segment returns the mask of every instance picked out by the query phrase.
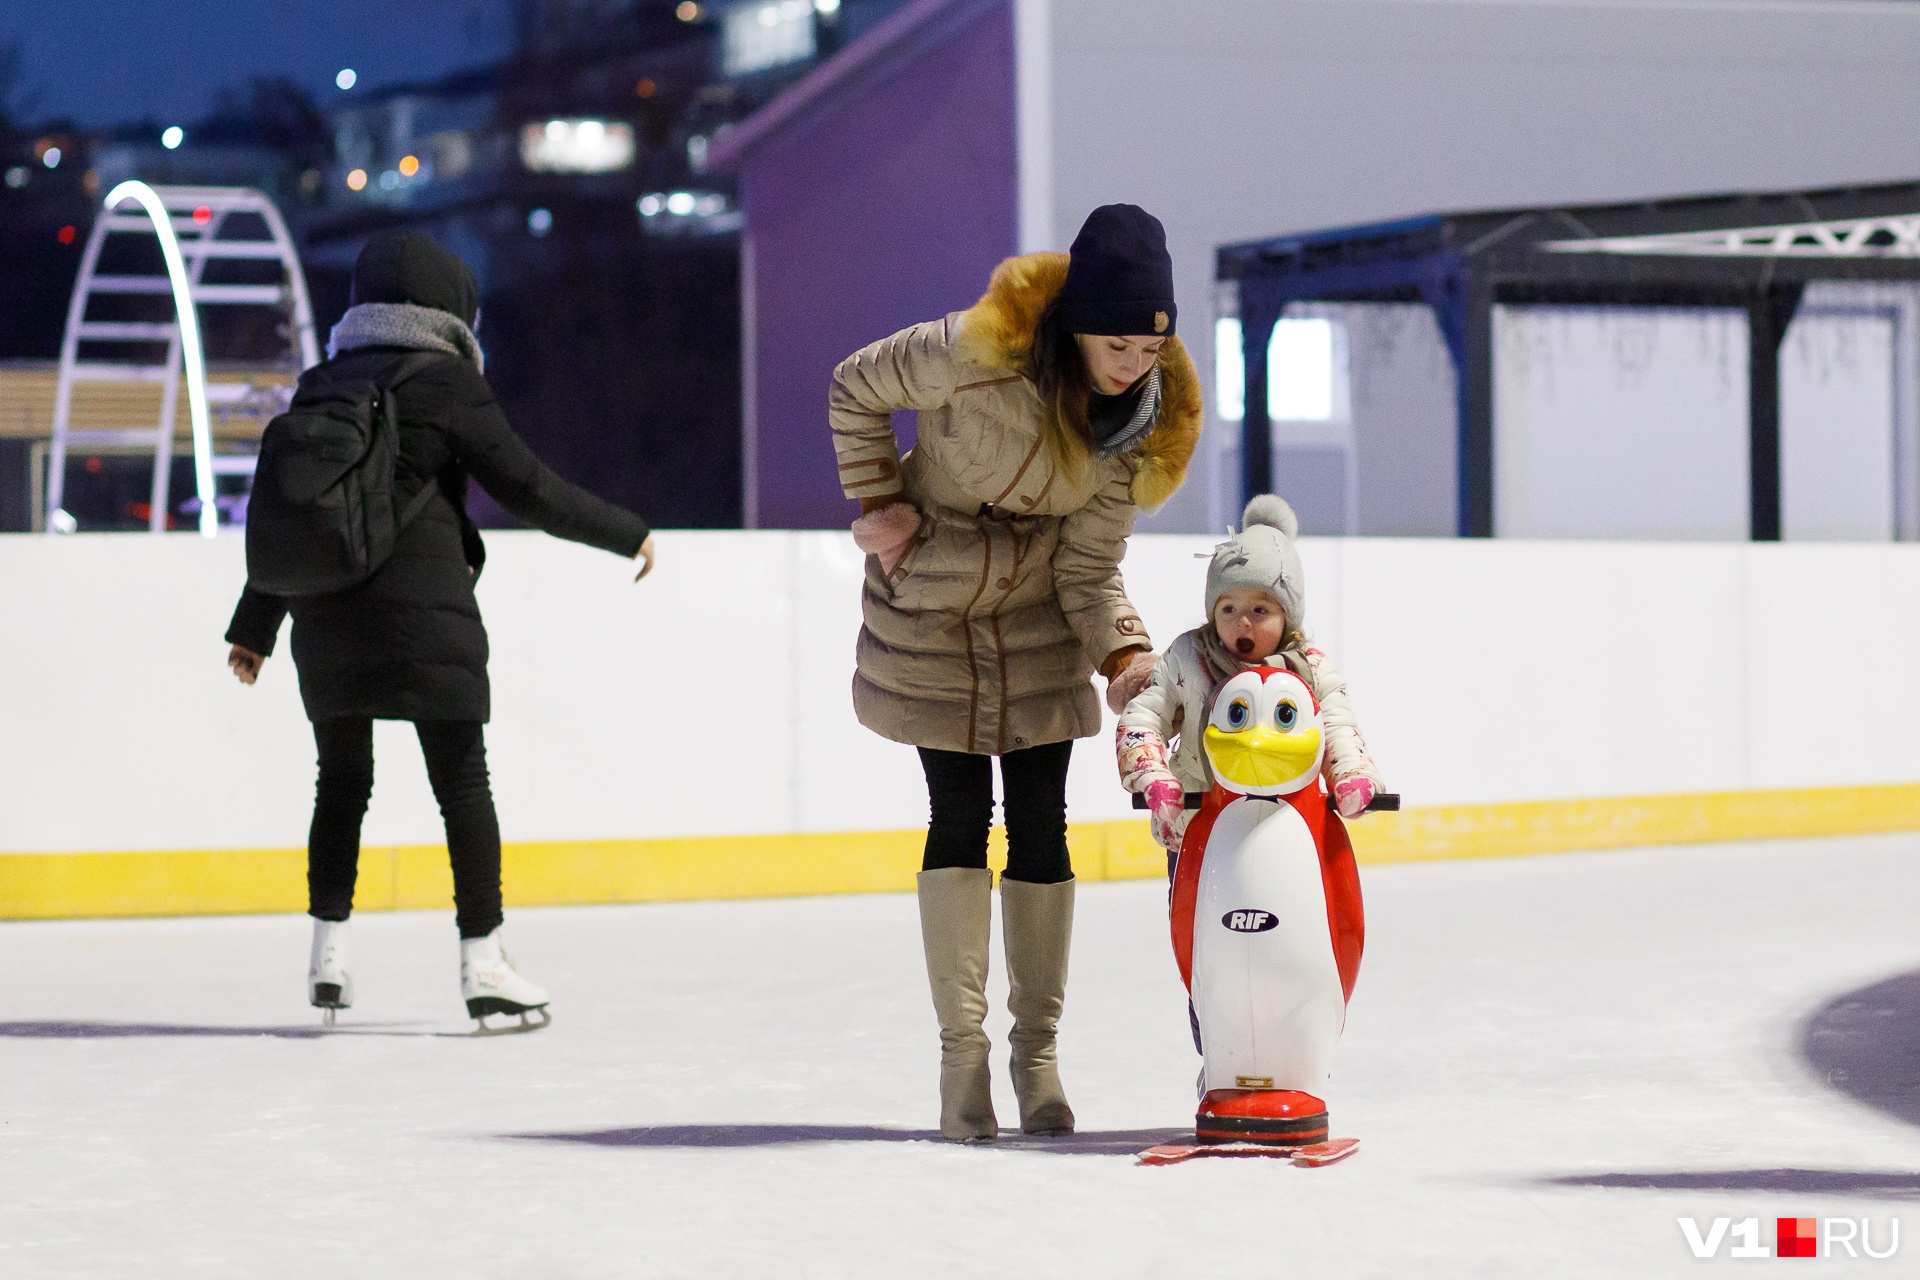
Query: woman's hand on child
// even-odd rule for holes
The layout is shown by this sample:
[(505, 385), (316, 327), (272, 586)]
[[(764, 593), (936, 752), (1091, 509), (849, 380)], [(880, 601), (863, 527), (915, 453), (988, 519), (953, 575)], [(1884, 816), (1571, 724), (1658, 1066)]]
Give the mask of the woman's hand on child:
[(1346, 819), (1355, 819), (1363, 815), (1376, 795), (1376, 787), (1370, 779), (1359, 777), (1336, 783), (1335, 790), (1336, 805), (1341, 816)]
[(1118, 716), (1130, 701), (1145, 690), (1151, 679), (1157, 658), (1151, 650), (1142, 648), (1120, 651), (1125, 656), (1107, 672), (1109, 681), (1106, 700), (1110, 710)]
[(892, 501), (865, 511), (852, 525), (852, 532), (857, 546), (864, 552), (877, 557), (884, 575), (891, 575), (921, 527), (923, 518), (918, 509), (903, 501)]
[(232, 645), (228, 660), (230, 668), (238, 679), (245, 685), (254, 685), (265, 659), (260, 655), (238, 645)]

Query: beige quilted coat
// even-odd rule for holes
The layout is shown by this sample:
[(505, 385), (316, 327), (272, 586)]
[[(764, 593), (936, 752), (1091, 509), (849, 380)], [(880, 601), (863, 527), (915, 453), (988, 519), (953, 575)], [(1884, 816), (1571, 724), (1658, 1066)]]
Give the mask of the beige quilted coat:
[[(1108, 460), (1091, 456), (1083, 443), (1051, 428), (1037, 389), (1021, 372), (1041, 314), (1064, 283), (1067, 256), (1036, 254), (1007, 260), (996, 269), (984, 298), (969, 310), (908, 328), (849, 357), (834, 371), (829, 411), (841, 482), (849, 499), (901, 496), (924, 515), (919, 533), (889, 576), (868, 556), (853, 694), (857, 716), (867, 728), (904, 744), (989, 755), (1096, 734), (1101, 709), (1089, 676), (1115, 650), (1151, 644), (1118, 570), (1138, 511), (1158, 508), (1179, 486), (1202, 426), (1200, 387), (1191, 359), (1176, 338), (1166, 342), (1160, 360), (1163, 399), (1158, 422), (1132, 451)], [(917, 445), (902, 459), (891, 425), (892, 413), (918, 410)]]

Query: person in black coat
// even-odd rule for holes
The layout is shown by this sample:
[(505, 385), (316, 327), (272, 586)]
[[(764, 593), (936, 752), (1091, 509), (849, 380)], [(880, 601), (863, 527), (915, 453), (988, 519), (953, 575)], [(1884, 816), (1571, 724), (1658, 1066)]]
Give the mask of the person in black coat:
[(486, 555), (478, 531), (464, 511), (469, 477), (521, 521), (555, 535), (641, 561), (636, 582), (653, 567), (653, 537), (644, 520), (563, 480), (539, 461), (510, 428), (482, 375), (482, 355), (472, 330), (478, 313), (478, 281), (461, 260), (419, 232), (389, 231), (372, 237), (355, 262), (350, 308), (332, 334), (328, 360), (302, 379), (367, 378), (381, 384), (418, 350), (447, 353), (392, 388), (400, 429), (394, 500), (401, 511), (428, 486), (438, 491), (398, 536), (391, 557), (366, 581), (336, 594), (285, 598), (246, 588), (227, 632), (230, 665), (241, 682), (254, 684), (285, 616), (293, 616), (292, 651), (305, 710), (315, 729), (319, 775), (309, 843), (310, 913), (316, 920), (308, 989), (311, 1003), (331, 1011), (352, 1004), (346, 923), (351, 911), (361, 828), (373, 781), (372, 720), (413, 721), (446, 827), (462, 950), (461, 983), (470, 1014), (523, 1013), (546, 1006), (547, 993), (516, 973), (501, 947), (500, 837), (485, 761), (482, 725), (490, 718), (487, 636), (473, 589)]

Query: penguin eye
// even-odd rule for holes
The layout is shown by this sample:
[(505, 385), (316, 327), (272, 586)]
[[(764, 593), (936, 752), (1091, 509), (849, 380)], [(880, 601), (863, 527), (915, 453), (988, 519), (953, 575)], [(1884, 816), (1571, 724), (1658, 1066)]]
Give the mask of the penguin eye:
[(1294, 701), (1282, 699), (1277, 705), (1275, 711), (1275, 724), (1282, 732), (1291, 731), (1298, 721), (1298, 709)]
[(1251, 717), (1251, 705), (1245, 697), (1236, 697), (1230, 703), (1226, 711), (1226, 719), (1229, 728), (1236, 731), (1246, 728)]

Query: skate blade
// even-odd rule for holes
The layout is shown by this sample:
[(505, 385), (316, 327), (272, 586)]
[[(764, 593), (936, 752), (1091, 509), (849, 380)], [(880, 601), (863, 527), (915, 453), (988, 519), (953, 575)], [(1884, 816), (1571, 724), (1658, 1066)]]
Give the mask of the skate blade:
[(489, 1025), (485, 1019), (507, 1011), (491, 1011), (474, 1015), (477, 1025), (470, 1037), (477, 1038), (523, 1034), (541, 1029), (551, 1024), (552, 1018), (545, 1005), (517, 1011), (520, 1022)]
[(465, 1003), (469, 1016), (478, 1019), (494, 1014), (525, 1014), (534, 1010), (546, 1008), (545, 1004), (537, 1005), (526, 1005), (497, 996), (480, 996), (466, 999)]
[(1169, 1165), (1200, 1157), (1255, 1158), (1284, 1158), (1298, 1167), (1321, 1167), (1338, 1162), (1355, 1153), (1359, 1146), (1359, 1139), (1343, 1138), (1301, 1146), (1290, 1146), (1248, 1143), (1212, 1144), (1176, 1144), (1156, 1146), (1140, 1154), (1139, 1163), (1149, 1165)]

